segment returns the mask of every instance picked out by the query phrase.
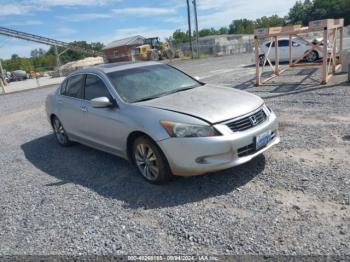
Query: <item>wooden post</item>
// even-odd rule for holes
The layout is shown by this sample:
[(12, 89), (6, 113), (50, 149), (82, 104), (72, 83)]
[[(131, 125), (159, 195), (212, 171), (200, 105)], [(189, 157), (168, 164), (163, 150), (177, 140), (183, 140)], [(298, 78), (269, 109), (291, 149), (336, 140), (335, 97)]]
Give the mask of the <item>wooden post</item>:
[(278, 75), (279, 75), (279, 49), (278, 40), (278, 36), (276, 36), (274, 37), (275, 45), (275, 74)]
[(343, 30), (344, 28), (342, 27), (338, 30), (340, 30), (339, 33), (339, 64), (342, 64), (341, 57), (341, 55), (343, 47)]
[(337, 28), (333, 29), (333, 40), (332, 57), (332, 73), (334, 74), (336, 71), (337, 56), (336, 52), (336, 48), (337, 38), (336, 39), (337, 33), (337, 29), (335, 29)]
[(293, 65), (292, 64), (292, 35), (289, 35), (289, 66)]
[(256, 86), (260, 86), (261, 82), (260, 68), (259, 59), (259, 40), (257, 36), (255, 36), (255, 52), (256, 68)]
[(328, 53), (327, 46), (328, 48), (328, 30), (326, 26), (323, 31), (323, 58), (322, 71), (321, 84), (325, 84), (327, 83), (328, 73), (327, 67)]

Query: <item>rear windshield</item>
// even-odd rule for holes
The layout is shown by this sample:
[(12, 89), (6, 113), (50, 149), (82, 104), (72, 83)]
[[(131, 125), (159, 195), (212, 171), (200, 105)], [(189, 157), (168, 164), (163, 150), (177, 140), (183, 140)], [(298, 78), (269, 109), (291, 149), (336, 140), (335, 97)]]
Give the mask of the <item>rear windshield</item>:
[(131, 103), (154, 98), (187, 89), (196, 87), (201, 85), (199, 82), (176, 69), (167, 65), (153, 65), (112, 72), (107, 74), (118, 94), (126, 101)]

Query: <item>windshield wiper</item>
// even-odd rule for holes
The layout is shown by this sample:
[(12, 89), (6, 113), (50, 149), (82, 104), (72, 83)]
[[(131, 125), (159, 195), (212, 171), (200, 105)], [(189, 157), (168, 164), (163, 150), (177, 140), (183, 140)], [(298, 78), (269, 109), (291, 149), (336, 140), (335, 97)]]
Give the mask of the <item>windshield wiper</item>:
[(140, 102), (150, 100), (161, 97), (167, 95), (179, 92), (184, 91), (195, 88), (196, 87), (198, 86), (188, 86), (190, 87), (185, 87), (180, 89), (174, 90), (167, 92), (166, 92), (153, 96), (142, 98), (138, 100), (132, 102)]
[(136, 102), (140, 102), (150, 100), (161, 97), (163, 95), (156, 95), (154, 96), (153, 96), (142, 98), (138, 100), (133, 101), (133, 103)]
[(180, 92), (192, 89), (198, 86), (189, 86), (187, 87), (181, 88), (176, 90), (168, 91), (170, 92), (163, 93), (163, 95), (167, 95)]

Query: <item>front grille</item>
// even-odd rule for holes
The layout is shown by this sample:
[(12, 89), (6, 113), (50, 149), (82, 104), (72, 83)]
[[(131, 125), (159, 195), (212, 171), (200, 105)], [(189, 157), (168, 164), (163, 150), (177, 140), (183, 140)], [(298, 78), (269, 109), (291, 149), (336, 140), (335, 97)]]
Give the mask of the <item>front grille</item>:
[[(238, 156), (241, 157), (247, 156), (253, 154), (262, 149), (266, 146), (262, 147), (257, 150), (255, 142), (253, 143), (238, 149)], [(271, 139), (270, 141), (274, 139), (276, 134), (277, 133), (273, 132), (271, 134)]]
[(260, 110), (250, 115), (235, 121), (233, 121), (227, 124), (227, 125), (231, 130), (235, 132), (238, 131), (243, 131), (258, 125), (265, 121), (266, 119), (266, 115), (263, 109), (260, 109)]

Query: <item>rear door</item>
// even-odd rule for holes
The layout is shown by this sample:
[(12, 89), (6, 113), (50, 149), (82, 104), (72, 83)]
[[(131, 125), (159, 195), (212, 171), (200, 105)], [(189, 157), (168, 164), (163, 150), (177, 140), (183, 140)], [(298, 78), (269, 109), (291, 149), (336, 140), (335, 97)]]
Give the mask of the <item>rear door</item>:
[(306, 53), (307, 48), (305, 48), (305, 44), (301, 42), (297, 41), (294, 38), (292, 41), (292, 57), (293, 59), (297, 59), (301, 57), (304, 53), (305, 51)]
[(65, 84), (63, 84), (60, 91), (60, 95), (57, 102), (58, 104), (58, 116), (62, 123), (68, 135), (74, 136), (78, 136), (81, 132), (81, 126), (82, 110), (81, 110), (83, 90), (83, 86), (86, 75), (80, 74), (72, 76), (67, 79)]
[(94, 108), (91, 104), (90, 100), (100, 97), (107, 97), (112, 101), (113, 99), (104, 81), (99, 76), (87, 73), (84, 90), (84, 98), (82, 106), (84, 112), (82, 122), (83, 120), (84, 137), (88, 142), (102, 146), (105, 150), (117, 152), (118, 154), (122, 153), (121, 149), (125, 143), (125, 136), (120, 135), (125, 131), (126, 126), (121, 122), (121, 110), (115, 106), (104, 108)]
[(278, 41), (279, 49), (279, 57), (280, 61), (288, 61), (289, 59), (289, 40), (287, 39), (283, 39)]

